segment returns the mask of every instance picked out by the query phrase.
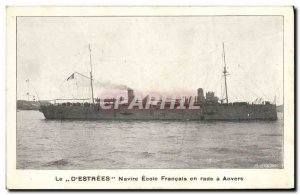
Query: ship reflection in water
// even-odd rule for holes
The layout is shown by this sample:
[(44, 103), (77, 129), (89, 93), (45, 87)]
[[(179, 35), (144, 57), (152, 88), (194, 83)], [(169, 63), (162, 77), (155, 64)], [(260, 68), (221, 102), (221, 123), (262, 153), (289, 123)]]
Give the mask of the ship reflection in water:
[(125, 121), (108, 120), (92, 121), (45, 120), (43, 114), (37, 111), (18, 111), (17, 116), (17, 169), (100, 169), (109, 168), (113, 169), (124, 168), (134, 169), (139, 168), (178, 168), (182, 169), (195, 168), (199, 169), (214, 168), (283, 168), (283, 124), (282, 113), (278, 113), (278, 121), (256, 121), (232, 122), (216, 121), (212, 122), (202, 121)]

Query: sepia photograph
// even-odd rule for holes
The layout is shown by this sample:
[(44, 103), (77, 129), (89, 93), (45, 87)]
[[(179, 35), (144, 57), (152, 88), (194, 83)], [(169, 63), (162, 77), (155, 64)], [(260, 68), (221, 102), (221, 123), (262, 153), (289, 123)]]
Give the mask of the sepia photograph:
[[(182, 8), (173, 12), (171, 8), (156, 7), (152, 13), (150, 8), (105, 8), (81, 14), (77, 11), (64, 12), (36, 12), (28, 14), (26, 8), (20, 7), (10, 13), (19, 13), (10, 21), (15, 22), (14, 52), (15, 64), (10, 65), (14, 68), (15, 96), (9, 96), (11, 102), (15, 101), (15, 109), (10, 110), (15, 113), (15, 130), (7, 129), (15, 132), (14, 144), (8, 138), (8, 144), (14, 145), (15, 170), (20, 171), (108, 170), (112, 171), (149, 170), (177, 170), (204, 171), (212, 170), (283, 171), (291, 165), (286, 164), (285, 158), (288, 152), (292, 153), (294, 143), (285, 136), (293, 136), (293, 129), (286, 130), (287, 124), (294, 125), (285, 118), (294, 119), (290, 109), (294, 108), (293, 91), (285, 92), (293, 87), (293, 64), (284, 60), (294, 60), (285, 52), (294, 47), (286, 46), (286, 33), (293, 32), (284, 20), (293, 18), (293, 7), (268, 9), (264, 14), (254, 12), (255, 8), (246, 11), (241, 8), (236, 8), (232, 11), (217, 12), (215, 8), (209, 15), (204, 9)], [(116, 176), (116, 182), (131, 181), (143, 182), (143, 178), (124, 176)], [(184, 177), (170, 177), (163, 175), (156, 178), (161, 182), (172, 181), (185, 181)], [(222, 181), (229, 179), (242, 183), (246, 178), (235, 174), (228, 178), (224, 175), (220, 176)], [(286, 67), (290, 68), (288, 72), (291, 79), (286, 89)], [(94, 177), (83, 174), (83, 181), (93, 181)], [(212, 176), (212, 180), (220, 181)]]

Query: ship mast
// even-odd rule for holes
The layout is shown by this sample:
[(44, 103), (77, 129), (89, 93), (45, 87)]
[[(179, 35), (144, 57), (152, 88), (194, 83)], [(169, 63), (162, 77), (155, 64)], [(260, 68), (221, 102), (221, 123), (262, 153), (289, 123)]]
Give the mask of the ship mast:
[(90, 74), (90, 82), (91, 86), (92, 98), (92, 102), (94, 105), (94, 100), (93, 87), (93, 83), (92, 68), (92, 63), (91, 52), (91, 48), (89, 43), (90, 60), (90, 65), (91, 69)]
[(30, 97), (29, 90), (29, 79), (26, 80), (27, 86), (27, 91), (26, 96), (27, 94), (27, 99), (29, 102), (29, 95)]
[(224, 42), (223, 44), (223, 53), (224, 67), (223, 74), (225, 82), (225, 86), (226, 98), (226, 102), (228, 105), (228, 96), (227, 85), (227, 81), (226, 77), (228, 74), (226, 67), (226, 60), (225, 55)]

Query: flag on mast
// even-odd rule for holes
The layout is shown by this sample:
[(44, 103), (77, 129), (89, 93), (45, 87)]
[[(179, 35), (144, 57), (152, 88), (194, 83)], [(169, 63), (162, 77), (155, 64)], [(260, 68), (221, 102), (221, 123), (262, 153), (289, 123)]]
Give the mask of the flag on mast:
[(67, 80), (67, 81), (75, 78), (74, 72), (73, 74), (68, 77)]

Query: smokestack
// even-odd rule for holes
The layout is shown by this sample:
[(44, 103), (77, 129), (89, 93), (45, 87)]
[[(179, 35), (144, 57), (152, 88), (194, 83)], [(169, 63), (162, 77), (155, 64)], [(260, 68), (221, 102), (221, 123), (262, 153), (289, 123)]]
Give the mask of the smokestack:
[(205, 98), (204, 97), (203, 89), (202, 88), (198, 88), (197, 92), (198, 92), (197, 102), (202, 103), (203, 102)]
[(134, 93), (132, 89), (128, 88), (128, 104), (130, 104), (134, 98)]

